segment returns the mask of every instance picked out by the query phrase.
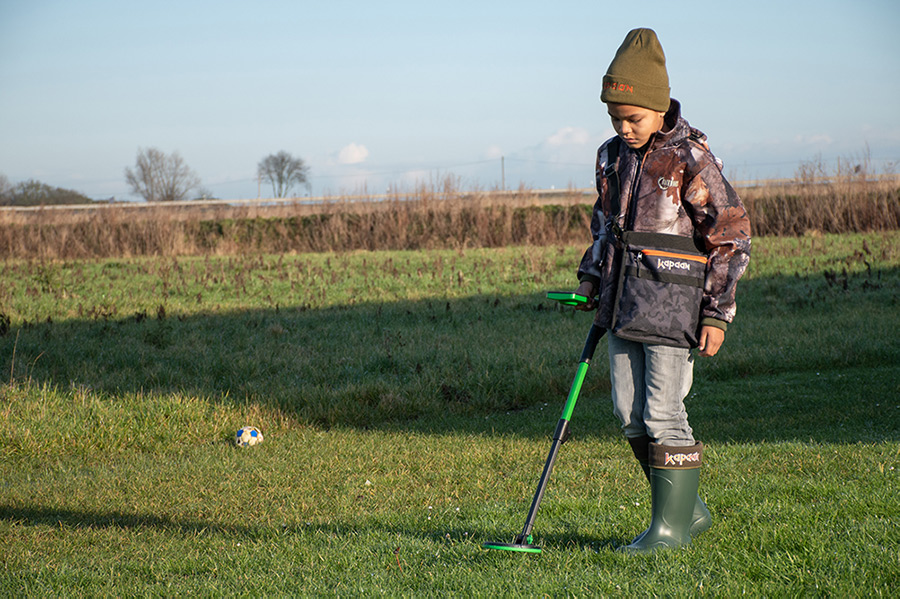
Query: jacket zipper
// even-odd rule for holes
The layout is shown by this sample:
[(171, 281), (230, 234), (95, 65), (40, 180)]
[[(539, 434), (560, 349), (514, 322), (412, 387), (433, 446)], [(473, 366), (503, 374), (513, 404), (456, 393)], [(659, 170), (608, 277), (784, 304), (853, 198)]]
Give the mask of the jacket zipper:
[[(633, 204), (640, 186), (640, 181), (646, 155), (650, 152), (649, 148), (656, 135), (654, 132), (647, 150), (642, 157), (633, 182), (629, 198), (629, 202), (623, 214), (620, 205), (620, 213), (614, 220), (617, 229), (616, 234), (619, 244), (621, 244), (621, 233), (625, 230), (629, 230), (633, 229)], [(618, 319), (618, 313), (619, 299), (621, 295), (625, 268), (623, 251), (619, 268), (619, 274), (613, 307), (610, 330), (615, 330)], [(624, 216), (624, 229), (618, 226), (618, 221), (620, 216)], [(619, 180), (619, 192), (621, 198), (621, 180)], [(618, 178), (618, 168), (616, 168), (616, 175)], [(640, 256), (638, 256), (638, 264), (640, 264)], [(620, 153), (618, 159), (622, 158)]]
[(640, 186), (643, 168), (647, 155), (653, 151), (651, 148), (657, 134), (658, 133), (654, 133), (647, 145), (647, 149), (643, 154), (633, 183), (625, 216), (625, 230), (634, 230), (634, 212), (633, 208), (634, 202), (639, 195)]

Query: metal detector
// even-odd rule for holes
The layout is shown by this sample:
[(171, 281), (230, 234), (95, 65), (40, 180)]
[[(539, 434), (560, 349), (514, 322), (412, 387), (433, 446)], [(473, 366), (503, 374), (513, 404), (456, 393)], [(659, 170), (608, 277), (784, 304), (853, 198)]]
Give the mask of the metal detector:
[[(556, 428), (550, 450), (522, 531), (511, 543), (486, 542), (482, 546), (486, 549), (502, 550), (529, 553), (541, 553), (541, 547), (532, 544), (533, 539), (531, 534), (539, 506), (541, 502), (561, 445), (567, 441), (570, 436), (569, 423), (590, 363), (597, 345), (606, 330), (593, 324), (585, 343), (572, 385), (560, 419)], [(548, 292), (547, 297), (568, 305), (575, 305), (588, 302), (589, 298), (571, 293), (559, 292)]]

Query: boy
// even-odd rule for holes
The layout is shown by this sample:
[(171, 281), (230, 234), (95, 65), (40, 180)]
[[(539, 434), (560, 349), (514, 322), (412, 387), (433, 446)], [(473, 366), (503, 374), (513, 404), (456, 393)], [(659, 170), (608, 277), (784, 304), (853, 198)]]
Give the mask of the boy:
[[(692, 385), (693, 347), (703, 356), (713, 357), (722, 345), (727, 325), (734, 318), (736, 283), (748, 266), (750, 246), (749, 220), (740, 199), (721, 173), (721, 163), (709, 152), (705, 136), (680, 116), (680, 104), (670, 97), (664, 53), (653, 29), (636, 29), (628, 33), (603, 78), (601, 101), (605, 103), (617, 135), (598, 148), (596, 179), (598, 193), (591, 224), (593, 242), (578, 267), (578, 293), (592, 299), (580, 309), (598, 309), (594, 324), (610, 331), (608, 338), (613, 405), (628, 441), (651, 485), (651, 525), (622, 550), (641, 553), (684, 545), (711, 526), (711, 515), (697, 493), (703, 445), (694, 439), (683, 402)], [(697, 270), (691, 284), (690, 269)]]

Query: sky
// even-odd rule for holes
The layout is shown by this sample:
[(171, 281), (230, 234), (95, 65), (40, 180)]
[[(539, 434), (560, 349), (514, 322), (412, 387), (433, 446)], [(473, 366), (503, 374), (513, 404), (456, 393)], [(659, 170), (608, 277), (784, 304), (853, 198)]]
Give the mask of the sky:
[(591, 187), (596, 148), (614, 133), (599, 95), (603, 74), (627, 32), (634, 27), (653, 27), (665, 50), (672, 94), (682, 103), (682, 116), (704, 132), (731, 180), (794, 176), (799, 166), (820, 163), (829, 169), (866, 160), (875, 172), (900, 172), (900, 3), (895, 0), (707, 2), (703, 1), (476, 1), (255, 1), (0, 0), (0, 172), (13, 184), (32, 179), (101, 199), (135, 200), (123, 176), (143, 148), (179, 153), (215, 198), (240, 199), (272, 196), (256, 179), (257, 164), (281, 149), (306, 162), (311, 180), (301, 194), (377, 193), (452, 180), (459, 189)]

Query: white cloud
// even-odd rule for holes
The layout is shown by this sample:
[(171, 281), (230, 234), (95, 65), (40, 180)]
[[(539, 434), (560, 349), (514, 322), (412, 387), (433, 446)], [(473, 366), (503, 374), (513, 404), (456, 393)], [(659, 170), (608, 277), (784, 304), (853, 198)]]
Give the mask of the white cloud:
[(828, 134), (801, 134), (794, 137), (794, 142), (800, 145), (807, 146), (825, 146), (833, 144), (833, 140)]
[(491, 160), (499, 158), (504, 155), (503, 150), (499, 146), (495, 145), (490, 145), (487, 149), (484, 154), (484, 158), (487, 160)]
[(338, 163), (346, 165), (363, 163), (369, 155), (369, 151), (365, 146), (354, 142), (347, 145), (340, 150), (338, 154)]
[(585, 128), (567, 126), (559, 129), (545, 140), (546, 145), (554, 147), (569, 145), (577, 145), (581, 146), (585, 145), (590, 141), (591, 137), (590, 133)]

